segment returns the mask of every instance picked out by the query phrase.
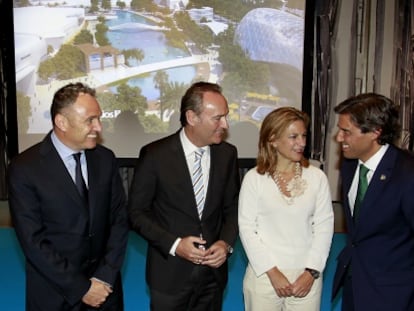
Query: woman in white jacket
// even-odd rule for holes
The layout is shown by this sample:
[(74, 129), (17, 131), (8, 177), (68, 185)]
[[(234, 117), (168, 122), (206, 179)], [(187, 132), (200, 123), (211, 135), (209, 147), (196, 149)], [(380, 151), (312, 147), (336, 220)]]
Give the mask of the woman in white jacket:
[(319, 311), (322, 291), (322, 275), (330, 249), (333, 234), (334, 222), (333, 210), (327, 177), (320, 169), (310, 165), (303, 155), (306, 144), (306, 136), (309, 119), (305, 113), (291, 107), (283, 107), (273, 111), (264, 119), (260, 132), (257, 166), (249, 171), (244, 177), (239, 199), (239, 224), (241, 240), (249, 261), (244, 278), (243, 287), (245, 306), (246, 311), (290, 310)]

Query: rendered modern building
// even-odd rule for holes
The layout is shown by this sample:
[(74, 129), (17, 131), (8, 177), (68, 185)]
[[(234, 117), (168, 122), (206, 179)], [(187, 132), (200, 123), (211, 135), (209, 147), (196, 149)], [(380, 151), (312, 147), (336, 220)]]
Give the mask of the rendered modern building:
[(190, 9), (187, 11), (191, 19), (197, 23), (198, 23), (203, 19), (207, 20), (208, 21), (212, 21), (214, 18), (214, 11), (212, 7), (205, 7), (201, 8), (194, 8)]
[(51, 7), (59, 5), (60, 6), (64, 6), (62, 5), (69, 6), (90, 6), (90, 0), (29, 0), (30, 4), (34, 6), (51, 6)]
[(83, 8), (51, 8), (40, 6), (30, 6), (32, 7), (14, 8), (14, 18), (15, 50), (16, 82), (18, 90), (22, 91), (27, 94), (32, 93), (36, 82), (36, 77), (35, 73), (41, 61), (45, 59), (47, 55), (47, 47), (50, 46), (55, 50), (59, 49), (62, 43), (75, 33), (79, 28), (83, 22), (85, 17)]
[(171, 10), (183, 10), (188, 5), (189, 1), (190, 0), (154, 0), (154, 3), (158, 4), (156, 5), (161, 5), (167, 7)]
[(215, 20), (214, 9), (211, 7), (203, 7), (201, 8), (194, 8), (190, 9), (187, 11), (191, 19), (197, 23), (200, 24), (207, 26), (212, 32), (216, 35), (224, 31), (228, 28), (228, 24)]

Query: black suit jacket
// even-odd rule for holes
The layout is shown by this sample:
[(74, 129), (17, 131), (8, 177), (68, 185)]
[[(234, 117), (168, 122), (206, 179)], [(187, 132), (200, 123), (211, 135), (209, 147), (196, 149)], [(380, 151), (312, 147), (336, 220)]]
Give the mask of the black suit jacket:
[(402, 310), (414, 310), (414, 158), (409, 154), (390, 145), (373, 175), (360, 210), (359, 222), (354, 226), (347, 196), (358, 164), (358, 160), (344, 160), (341, 172), (342, 178), (343, 204), (347, 227), (347, 244), (338, 257), (338, 264), (334, 280), (333, 291), (333, 297), (336, 295), (346, 276), (348, 266), (352, 263), (353, 292), (356, 311), (373, 310), (377, 311)]
[[(169, 251), (178, 237), (197, 236), (201, 233), (207, 242), (207, 247), (218, 240), (223, 240), (232, 246), (238, 235), (237, 209), (240, 181), (237, 160), (237, 152), (235, 147), (225, 142), (210, 146), (211, 160), (209, 182), (202, 219), (198, 217), (191, 179), (184, 152), (178, 133), (150, 144), (142, 148), (140, 153), (131, 187), (129, 200), (130, 217), (132, 228), (149, 242), (147, 257), (146, 279), (150, 287), (156, 290), (169, 293), (180, 290), (187, 281), (194, 264), (177, 256), (169, 256)], [(224, 287), (227, 281), (227, 262), (219, 268), (212, 270), (220, 284)]]
[[(86, 150), (89, 186), (89, 208), (85, 208), (74, 182), (52, 143), (49, 133), (44, 140), (16, 157), (9, 166), (9, 200), (12, 218), (16, 233), (26, 258), (26, 304), (28, 310), (79, 310), (80, 301), (90, 286), (89, 278), (94, 277), (113, 285), (115, 290), (110, 299), (122, 303), (122, 291), (120, 279), (120, 272), (126, 248), (128, 235), (128, 225), (124, 191), (120, 178), (116, 160), (112, 151), (98, 145), (94, 150)], [(74, 309), (67, 309), (70, 305)]]

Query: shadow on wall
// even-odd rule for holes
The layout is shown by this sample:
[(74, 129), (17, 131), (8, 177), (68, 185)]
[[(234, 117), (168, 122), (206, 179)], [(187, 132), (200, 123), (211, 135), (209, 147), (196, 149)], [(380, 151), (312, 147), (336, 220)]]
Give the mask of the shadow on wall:
[(161, 135), (155, 134), (150, 134), (146, 133), (143, 126), (134, 112), (130, 111), (122, 111), (114, 121), (114, 126), (113, 131), (103, 131), (103, 144), (114, 151), (118, 157), (137, 157), (142, 146), (161, 137)]
[(253, 123), (249, 121), (243, 121), (237, 123), (230, 127), (229, 132), (228, 142), (233, 144), (238, 147), (238, 158), (256, 158), (257, 154), (259, 137), (259, 130), (257, 126)]

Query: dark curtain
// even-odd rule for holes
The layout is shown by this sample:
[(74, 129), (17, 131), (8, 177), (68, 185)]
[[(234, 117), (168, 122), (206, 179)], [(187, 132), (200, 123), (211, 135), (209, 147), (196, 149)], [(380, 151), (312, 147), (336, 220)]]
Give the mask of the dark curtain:
[[(6, 123), (5, 125), (6, 119), (6, 100), (5, 96), (6, 92), (5, 87), (5, 81), (3, 73), (3, 70), (0, 70), (0, 83), (1, 87), (0, 98), (0, 152), (1, 150), (0, 157), (0, 199), (5, 200), (7, 191), (6, 184), (6, 176), (5, 178), (6, 172), (7, 161), (6, 142), (7, 142), (6, 135)], [(3, 48), (0, 51), (0, 68), (3, 68)]]
[(2, 25), (0, 28), (0, 112), (0, 200), (7, 200), (6, 170), (10, 158), (17, 153), (17, 128), (15, 88), (14, 44), (13, 39), (13, 19), (12, 8), (13, 2), (10, 0), (0, 0), (0, 12), (2, 12)]
[(394, 44), (396, 57), (395, 75), (391, 93), (394, 101), (400, 105), (400, 115), (402, 127), (402, 147), (414, 151), (414, 5), (412, 0), (396, 0), (396, 13), (395, 36)]
[(314, 57), (313, 76), (313, 88), (312, 95), (313, 101), (311, 110), (307, 111), (310, 115), (312, 119), (310, 141), (310, 158), (320, 162), (322, 169), (326, 158), (326, 142), (329, 128), (328, 125), (329, 115), (331, 110), (330, 93), (332, 89), (331, 64), (332, 57), (331, 54), (331, 46), (333, 37), (338, 4), (338, 0), (318, 0), (315, 9), (314, 32), (314, 48), (315, 53)]
[[(311, 116), (312, 121), (309, 145), (310, 158), (319, 161), (322, 167), (326, 158), (326, 144), (328, 137), (329, 124), (334, 118), (332, 114), (332, 105), (331, 101), (334, 84), (332, 73), (332, 48), (336, 40), (335, 33), (337, 11), (340, 3), (338, 0), (316, 0), (314, 27), (314, 52), (312, 104), (308, 112)], [(395, 8), (394, 57), (393, 61), (394, 75), (391, 87), (391, 97), (400, 107), (400, 115), (402, 127), (402, 147), (414, 151), (414, 7), (414, 0), (395, 0)], [(363, 44), (360, 40), (368, 40), (359, 36), (358, 23), (364, 24), (365, 10), (370, 10), (369, 1), (359, 0), (353, 0), (353, 14), (349, 17), (351, 24), (350, 60), (352, 68), (349, 79), (351, 94), (357, 94), (361, 92), (362, 84), (368, 81), (362, 82), (357, 74), (357, 57), (368, 57), (361, 55), (362, 51), (358, 50)], [(376, 24), (375, 29), (375, 37), (374, 74), (372, 78), (374, 83), (372, 91), (377, 91), (381, 77), (382, 49), (386, 48), (383, 37), (385, 14), (385, 0), (377, 0), (375, 11)]]

